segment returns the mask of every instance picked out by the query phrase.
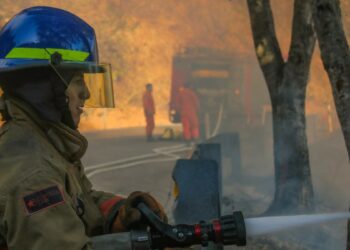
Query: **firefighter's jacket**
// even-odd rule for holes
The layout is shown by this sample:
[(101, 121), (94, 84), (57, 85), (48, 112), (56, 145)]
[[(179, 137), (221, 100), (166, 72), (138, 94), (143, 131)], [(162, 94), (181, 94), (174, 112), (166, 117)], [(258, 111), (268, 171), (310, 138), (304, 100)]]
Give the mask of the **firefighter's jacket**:
[(180, 111), (181, 117), (197, 117), (200, 106), (198, 98), (195, 92), (192, 90), (188, 88), (183, 88), (185, 89), (180, 90), (177, 98), (177, 109)]
[(89, 237), (101, 234), (104, 221), (103, 210), (109, 207), (111, 202), (120, 199), (112, 194), (93, 190), (90, 182), (85, 175), (83, 167), (80, 160), (87, 148), (87, 141), (79, 132), (61, 124), (52, 124), (44, 122), (26, 105), (17, 100), (6, 101), (7, 110), (12, 119), (4, 124), (0, 130), (0, 235), (4, 243), (12, 250), (57, 250), (67, 249), (71, 250), (92, 249)]
[(155, 109), (154, 100), (151, 92), (147, 91), (145, 91), (143, 95), (143, 105), (145, 116), (153, 116), (155, 113)]

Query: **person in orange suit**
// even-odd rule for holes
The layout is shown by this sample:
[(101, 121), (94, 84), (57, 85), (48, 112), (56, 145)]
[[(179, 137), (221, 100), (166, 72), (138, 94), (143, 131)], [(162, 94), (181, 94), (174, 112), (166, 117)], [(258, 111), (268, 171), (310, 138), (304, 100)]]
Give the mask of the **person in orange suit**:
[(192, 89), (182, 86), (179, 89), (178, 102), (177, 102), (179, 106), (178, 109), (181, 115), (181, 120), (183, 128), (183, 137), (185, 141), (189, 143), (192, 141), (198, 140), (200, 134), (199, 129), (199, 122), (198, 118), (199, 106), (199, 102), (198, 98), (196, 94)]
[(146, 89), (143, 95), (143, 105), (146, 122), (146, 133), (147, 141), (153, 141), (153, 131), (155, 126), (154, 117), (155, 113), (155, 109), (154, 100), (152, 95), (153, 89), (153, 87), (151, 83), (147, 83), (149, 84), (146, 84)]

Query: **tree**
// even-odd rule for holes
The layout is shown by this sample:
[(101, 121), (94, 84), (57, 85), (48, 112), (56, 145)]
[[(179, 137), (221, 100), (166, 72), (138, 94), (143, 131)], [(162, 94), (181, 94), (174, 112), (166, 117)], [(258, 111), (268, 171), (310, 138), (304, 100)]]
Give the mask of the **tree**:
[[(314, 14), (315, 28), (320, 48), (322, 61), (330, 81), (336, 109), (344, 137), (349, 159), (350, 159), (350, 53), (346, 37), (344, 33), (341, 16), (341, 12), (339, 0), (316, 0), (315, 5)], [(347, 249), (350, 249), (350, 221), (349, 219), (347, 226), (348, 233), (347, 238)]]
[(349, 48), (343, 28), (341, 16), (341, 12), (339, 0), (316, 0), (314, 12), (315, 28), (318, 40), (324, 67), (327, 72), (330, 81), (337, 114), (340, 122), (346, 145), (349, 159), (350, 159), (350, 53)]
[(305, 99), (311, 59), (315, 43), (315, 36), (313, 28), (312, 17), (313, 0), (295, 0), (293, 18), (292, 37), (287, 61), (284, 61), (275, 33), (273, 16), (269, 0), (247, 0), (256, 54), (268, 87), (272, 108), (275, 175), (275, 190), (274, 199), (266, 213), (288, 213), (313, 208), (313, 192), (306, 133), (305, 116)]

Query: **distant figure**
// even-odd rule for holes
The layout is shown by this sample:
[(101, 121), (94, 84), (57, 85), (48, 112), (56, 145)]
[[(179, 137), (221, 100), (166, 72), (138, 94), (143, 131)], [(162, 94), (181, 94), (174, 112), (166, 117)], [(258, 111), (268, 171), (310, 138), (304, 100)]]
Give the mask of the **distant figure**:
[(143, 104), (144, 112), (146, 120), (146, 133), (147, 141), (153, 141), (153, 132), (155, 125), (154, 119), (155, 111), (154, 100), (152, 95), (153, 87), (151, 83), (147, 83), (149, 84), (146, 84), (146, 90), (143, 95)]
[(178, 109), (181, 115), (181, 120), (183, 128), (183, 136), (184, 140), (188, 143), (195, 141), (199, 138), (199, 123), (198, 118), (199, 106), (199, 102), (198, 98), (196, 94), (192, 89), (182, 86), (179, 89), (178, 102), (177, 102), (179, 106)]

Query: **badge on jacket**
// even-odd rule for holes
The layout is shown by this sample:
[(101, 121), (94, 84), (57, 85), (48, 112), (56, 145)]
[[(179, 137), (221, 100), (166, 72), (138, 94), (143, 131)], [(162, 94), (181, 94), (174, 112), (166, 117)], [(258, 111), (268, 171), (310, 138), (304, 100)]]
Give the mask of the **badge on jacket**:
[(47, 208), (53, 207), (63, 203), (65, 202), (61, 190), (56, 186), (53, 186), (37, 191), (28, 195), (24, 196), (23, 199), (28, 215), (38, 212)]

